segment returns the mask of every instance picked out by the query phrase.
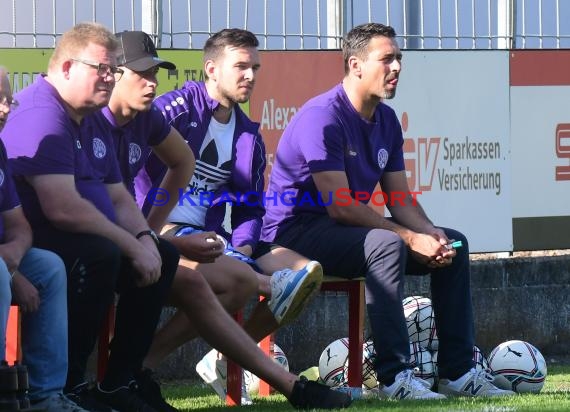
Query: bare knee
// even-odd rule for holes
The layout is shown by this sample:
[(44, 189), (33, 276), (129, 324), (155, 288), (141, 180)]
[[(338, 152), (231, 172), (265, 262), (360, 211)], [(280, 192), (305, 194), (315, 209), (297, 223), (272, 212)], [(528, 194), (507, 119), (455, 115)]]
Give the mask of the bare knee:
[(178, 307), (185, 306), (190, 302), (196, 305), (201, 305), (201, 302), (217, 298), (205, 278), (201, 273), (195, 270), (187, 268), (183, 266), (179, 266), (175, 275), (171, 288), (169, 299), (170, 304)]

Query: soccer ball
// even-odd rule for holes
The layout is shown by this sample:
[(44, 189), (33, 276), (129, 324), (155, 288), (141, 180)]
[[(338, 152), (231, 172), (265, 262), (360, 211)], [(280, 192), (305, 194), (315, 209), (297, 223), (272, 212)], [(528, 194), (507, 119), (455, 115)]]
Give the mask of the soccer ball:
[(412, 296), (406, 298), (402, 301), (410, 342), (415, 342), (424, 347), (434, 350), (438, 350), (438, 343), (432, 306), (430, 299), (422, 296)]
[[(490, 369), (488, 361), (481, 349), (478, 346), (474, 345), (473, 350), (473, 359), (475, 363), (474, 367), (478, 370), (486, 371), (490, 371)], [(431, 353), (434, 370), (434, 376), (438, 376), (437, 360), (438, 358), (438, 351), (433, 351)]]
[[(319, 361), (319, 375), (322, 382), (331, 387), (337, 387), (348, 386), (348, 338), (342, 338), (334, 341), (326, 347), (320, 356)], [(368, 389), (376, 388), (377, 384), (376, 375), (374, 367), (376, 355), (372, 341), (368, 341), (363, 344), (363, 388)]]
[(416, 342), (411, 342), (410, 345), (411, 362), (415, 363), (416, 366), (414, 367), (413, 372), (415, 376), (424, 380), (428, 382), (432, 387), (435, 379), (436, 372), (436, 368), (431, 355), (429, 351), (421, 346)]
[(363, 388), (368, 389), (372, 389), (377, 387), (378, 383), (375, 368), (376, 354), (374, 346), (372, 340), (367, 340), (363, 345), (363, 365), (362, 369), (363, 377)]
[(475, 363), (474, 367), (478, 370), (486, 371), (490, 370), (489, 364), (487, 359), (480, 348), (479, 347), (475, 345), (473, 348), (473, 359)]
[[(249, 394), (254, 394), (258, 393), (259, 389), (259, 385), (260, 379), (256, 375), (249, 371), (245, 370), (243, 372), (243, 376), (245, 387)], [(279, 364), (285, 369), (289, 372), (289, 365), (288, 360), (282, 349), (278, 345), (274, 343), (273, 356), (274, 361)]]
[(518, 340), (511, 340), (500, 344), (494, 349), (489, 356), (489, 364), (494, 378), (494, 384), (500, 388), (514, 391), (520, 393), (538, 393), (543, 387), (547, 373), (547, 369), (545, 360), (541, 353), (534, 346), (527, 342)]
[(274, 344), (273, 357), (274, 355), (274, 361), (278, 363), (285, 369), (288, 371), (290, 370), (288, 360), (282, 349), (276, 344)]

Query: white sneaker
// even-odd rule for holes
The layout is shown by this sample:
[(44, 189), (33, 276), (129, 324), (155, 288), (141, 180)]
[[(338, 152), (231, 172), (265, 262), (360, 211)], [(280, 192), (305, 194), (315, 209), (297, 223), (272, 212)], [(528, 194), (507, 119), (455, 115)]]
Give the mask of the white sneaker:
[(296, 319), (299, 314), (314, 295), (319, 291), (323, 277), (323, 271), (319, 262), (311, 261), (302, 270), (296, 271), (289, 269), (285, 269), (275, 272), (271, 277), (271, 298), (268, 303), (268, 305), (276, 320), (281, 325), (285, 325)]
[(75, 403), (69, 399), (64, 395), (64, 394), (60, 393), (55, 395), (41, 401), (33, 404), (33, 410), (41, 410), (45, 412), (88, 412), (87, 410), (82, 408)]
[(493, 383), (493, 378), (486, 370), (478, 370), (473, 368), (456, 380), (452, 381), (448, 379), (439, 379), (438, 392), (446, 395), (453, 396), (482, 397), (509, 396), (515, 394), (515, 392), (508, 390), (498, 389)]
[(447, 396), (431, 391), (430, 388), (430, 384), (424, 380), (417, 377), (413, 374), (413, 371), (408, 369), (401, 372), (396, 375), (394, 383), (389, 386), (379, 384), (378, 392), (380, 397), (384, 398), (400, 400), (429, 399), (445, 399)]
[[(214, 349), (212, 349), (196, 364), (196, 371), (203, 380), (212, 387), (221, 400), (225, 403), (227, 391), (227, 362), (225, 358), (221, 353)], [(244, 377), (242, 373), (241, 405), (252, 405), (253, 403), (246, 389)]]

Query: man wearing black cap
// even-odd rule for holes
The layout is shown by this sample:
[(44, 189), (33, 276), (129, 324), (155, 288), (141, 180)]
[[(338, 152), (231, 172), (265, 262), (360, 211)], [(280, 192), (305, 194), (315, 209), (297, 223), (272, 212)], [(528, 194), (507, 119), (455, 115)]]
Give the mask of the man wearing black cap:
[[(121, 81), (117, 83), (107, 107), (85, 118), (81, 129), (104, 140), (107, 146), (113, 146), (118, 157), (124, 183), (132, 194), (134, 179), (140, 171), (151, 150), (168, 167), (159, 189), (170, 192), (173, 204), (166, 202), (160, 207), (155, 207), (148, 218), (150, 228), (158, 230), (163, 224), (178, 196), (177, 189), (186, 186), (193, 172), (195, 163), (193, 152), (177, 131), (164, 118), (152, 103), (158, 82), (156, 77), (159, 67), (174, 69), (173, 63), (159, 59), (149, 36), (143, 32), (128, 31), (117, 34), (120, 45), (117, 56), (119, 68), (124, 72)], [(207, 342), (262, 378), (286, 396), (295, 407), (339, 408), (350, 404), (350, 397), (313, 382), (301, 382), (297, 376), (288, 372), (264, 354), (242, 327), (235, 322), (223, 307), (206, 280), (200, 272), (180, 265), (174, 279), (168, 303), (178, 307), (191, 321), (194, 327), (193, 331), (203, 337)], [(159, 385), (153, 380), (151, 370), (145, 369), (136, 374), (139, 396), (157, 411), (164, 412), (177, 411), (162, 398)], [(223, 252), (223, 246), (214, 232), (204, 232), (195, 236), (196, 241), (191, 248), (194, 261), (204, 263), (211, 262)]]
[[(96, 23), (80, 23), (64, 34), (51, 57), (47, 73), (17, 95), (21, 108), (14, 115), (3, 134), (25, 214), (33, 230), (34, 245), (57, 253), (65, 263), (68, 280), (68, 367), (65, 394), (70, 399), (88, 411), (123, 411), (152, 412), (156, 411), (138, 396), (134, 383), (134, 374), (139, 371), (151, 342), (179, 260), (178, 252), (172, 245), (157, 238), (123, 184), (113, 145), (106, 143), (104, 138), (81, 127), (86, 116), (107, 105), (116, 82), (124, 72), (116, 66), (117, 38), (104, 27)], [(107, 370), (103, 380), (97, 388), (90, 390), (85, 379), (86, 363), (95, 343), (101, 323), (115, 297), (116, 291), (119, 295), (114, 333)]]

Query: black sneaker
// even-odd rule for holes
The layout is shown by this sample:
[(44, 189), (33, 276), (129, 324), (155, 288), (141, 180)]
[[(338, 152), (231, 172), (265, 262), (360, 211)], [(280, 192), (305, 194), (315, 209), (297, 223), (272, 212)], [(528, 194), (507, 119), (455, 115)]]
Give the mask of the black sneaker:
[(300, 380), (295, 382), (289, 401), (297, 409), (334, 409), (347, 408), (352, 402), (352, 398), (350, 394), (333, 390), (327, 386), (314, 381), (310, 381), (302, 376)]
[(94, 396), (92, 390), (87, 382), (85, 382), (76, 386), (72, 389), (68, 391), (64, 391), (65, 396), (73, 402), (82, 408), (89, 411), (98, 412), (112, 412), (112, 408), (98, 401)]
[(180, 412), (176, 408), (166, 402), (161, 392), (160, 385), (153, 377), (153, 373), (151, 369), (144, 368), (140, 373), (138, 373), (135, 377), (138, 388), (137, 391), (138, 396), (159, 412)]
[(128, 386), (123, 386), (111, 391), (102, 390), (99, 384), (93, 389), (93, 393), (96, 399), (119, 412), (159, 412), (148, 404), (137, 395), (137, 389), (136, 384), (133, 380)]

